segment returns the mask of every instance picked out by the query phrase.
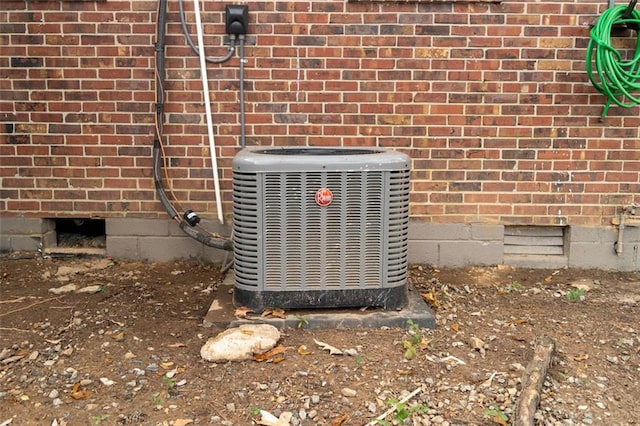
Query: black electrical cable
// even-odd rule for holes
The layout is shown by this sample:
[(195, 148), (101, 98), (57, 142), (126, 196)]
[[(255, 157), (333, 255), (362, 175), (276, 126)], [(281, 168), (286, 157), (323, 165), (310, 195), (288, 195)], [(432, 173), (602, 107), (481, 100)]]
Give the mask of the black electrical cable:
[(157, 38), (155, 47), (156, 57), (156, 120), (153, 151), (153, 175), (156, 191), (160, 201), (171, 218), (171, 219), (176, 220), (179, 226), (187, 235), (209, 247), (231, 251), (234, 245), (230, 239), (206, 233), (192, 227), (180, 216), (172, 205), (167, 195), (162, 182), (162, 169), (164, 161), (164, 157), (162, 151), (162, 130), (164, 107), (164, 89), (165, 73), (164, 58), (167, 0), (159, 0), (157, 15)]
[[(194, 43), (190, 34), (188, 28), (186, 21), (183, 0), (178, 0), (179, 8), (179, 12), (182, 31), (187, 42), (195, 54), (196, 54), (199, 58), (200, 54), (198, 46)], [(227, 53), (224, 57), (218, 58), (209, 57), (205, 57), (205, 61), (211, 63), (222, 63), (227, 61), (234, 55), (235, 51), (235, 44), (236, 38), (235, 34), (230, 34), (229, 41), (230, 39), (230, 45), (229, 49)]]
[(156, 111), (154, 140), (153, 155), (153, 173), (155, 186), (160, 200), (171, 218), (175, 220), (178, 216), (177, 212), (170, 203), (162, 184), (161, 173), (162, 167), (161, 142), (164, 108), (164, 83), (165, 77), (164, 52), (165, 46), (166, 24), (167, 0), (159, 0), (157, 14), (157, 31), (155, 49), (156, 68), (155, 71), (156, 101), (155, 107)]

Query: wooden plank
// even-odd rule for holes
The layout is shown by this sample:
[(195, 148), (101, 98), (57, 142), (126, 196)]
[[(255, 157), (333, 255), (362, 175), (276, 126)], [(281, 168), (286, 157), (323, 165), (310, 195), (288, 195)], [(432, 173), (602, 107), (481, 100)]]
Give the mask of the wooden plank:
[[(625, 226), (640, 226), (640, 218), (636, 217), (625, 217), (624, 222)], [(619, 217), (616, 217), (612, 218), (612, 224), (617, 226), (621, 223)]]
[(561, 236), (504, 236), (504, 245), (520, 245), (525, 246), (529, 245), (534, 246), (563, 246), (564, 242), (564, 238)]
[(507, 255), (514, 254), (525, 255), (563, 255), (564, 251), (562, 246), (533, 246), (529, 245), (525, 246), (519, 245), (504, 245), (504, 254)]
[(538, 236), (542, 237), (547, 236), (563, 236), (564, 232), (564, 227), (540, 226), (505, 226), (504, 233), (505, 236)]

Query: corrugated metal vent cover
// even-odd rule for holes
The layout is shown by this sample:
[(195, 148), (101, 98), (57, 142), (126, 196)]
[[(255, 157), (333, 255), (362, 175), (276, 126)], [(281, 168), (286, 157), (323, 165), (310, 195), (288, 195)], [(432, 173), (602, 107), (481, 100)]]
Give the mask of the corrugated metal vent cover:
[(560, 256), (564, 255), (564, 227), (554, 226), (505, 226), (504, 235), (504, 255), (519, 255), (523, 256), (540, 255), (548, 256), (553, 255)]
[[(286, 307), (381, 306), (388, 307), (405, 301), (404, 294), (406, 282), (409, 199), (409, 162), (407, 157), (394, 151), (361, 149), (309, 148), (309, 153), (303, 148), (256, 148), (241, 151), (234, 160), (234, 236), (236, 276), (236, 302), (260, 309), (272, 304)], [(326, 189), (332, 194), (331, 202), (323, 207), (316, 200), (317, 191)]]

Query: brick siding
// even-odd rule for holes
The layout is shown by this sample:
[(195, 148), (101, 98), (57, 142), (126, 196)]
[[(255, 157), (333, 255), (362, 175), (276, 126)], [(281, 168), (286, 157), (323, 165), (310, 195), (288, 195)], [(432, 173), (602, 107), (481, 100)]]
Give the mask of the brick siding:
[[(604, 121), (600, 116), (605, 100), (589, 83), (584, 62), (590, 27), (607, 5), (605, 0), (476, 2), (454, 1), (389, 2), (379, 1), (248, 1), (250, 25), (246, 51), (246, 115), (247, 145), (378, 146), (395, 148), (412, 156), (411, 216), (426, 222), (606, 225), (621, 206), (640, 202), (640, 108), (623, 109), (613, 105)], [(157, 218), (167, 217), (155, 195), (152, 177), (152, 150), (155, 105), (154, 55), (156, 2), (139, 0), (75, 1), (2, 1), (0, 5), (0, 209), (5, 216), (56, 217), (76, 216)], [(166, 149), (170, 187), (182, 206), (213, 217), (215, 207), (198, 59), (186, 44), (180, 29), (177, 0), (170, 0), (166, 42)], [(208, 66), (225, 215), (231, 212), (230, 164), (239, 146), (238, 56), (225, 64)], [(224, 56), (223, 2), (202, 2), (207, 55)], [(185, 0), (188, 21), (195, 39), (191, 1)]]

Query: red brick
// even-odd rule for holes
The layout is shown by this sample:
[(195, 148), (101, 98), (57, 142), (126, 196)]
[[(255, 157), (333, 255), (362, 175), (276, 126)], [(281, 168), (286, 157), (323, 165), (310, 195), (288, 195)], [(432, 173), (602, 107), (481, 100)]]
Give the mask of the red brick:
[(70, 189), (66, 190), (54, 190), (54, 199), (59, 200), (64, 200), (85, 199), (87, 196), (87, 192), (84, 190), (74, 189)]
[(6, 210), (11, 211), (20, 212), (23, 216), (29, 217), (23, 213), (31, 211), (41, 216), (41, 202), (27, 199), (22, 199), (20, 200), (10, 200), (6, 201)]
[(19, 194), (20, 199), (24, 199), (29, 200), (29, 199), (40, 200), (52, 199), (53, 191), (46, 189), (20, 189)]
[(478, 208), (478, 215), (486, 215), (492, 217), (503, 215), (509, 215), (513, 214), (513, 208), (511, 205), (495, 204), (481, 204)]
[[(624, 110), (613, 106), (606, 120), (600, 121), (603, 98), (584, 81), (583, 49), (588, 38), (562, 11), (581, 16), (595, 15), (601, 8), (593, 4), (505, 3), (494, 9), (491, 5), (430, 3), (429, 10), (404, 3), (303, 2), (259, 2), (251, 7), (250, 17), (257, 44), (247, 46), (247, 139), (250, 144), (276, 145), (291, 144), (404, 147), (412, 157), (412, 215), (442, 224), (474, 218), (513, 224), (558, 224), (554, 208), (514, 212), (509, 195), (564, 196), (569, 223), (609, 223), (601, 216), (615, 213), (611, 203), (629, 202), (628, 194), (637, 194), (640, 157), (640, 120), (636, 109)], [(19, 148), (8, 153), (26, 161), (3, 170), (3, 190), (14, 191), (21, 186), (61, 185), (69, 179), (82, 188), (145, 188), (146, 194), (126, 193), (126, 199), (92, 204), (85, 193), (76, 194), (82, 212), (101, 215), (124, 212), (135, 217), (152, 217), (163, 213), (155, 198), (150, 174), (155, 95), (153, 48), (155, 3), (125, 1), (40, 3), (33, 22), (20, 11), (9, 16), (14, 24), (0, 55), (0, 71), (8, 78), (0, 82), (0, 111), (17, 115), (0, 120), (9, 123), (10, 132), (0, 134), (0, 144)], [(177, 193), (206, 208), (213, 207), (205, 120), (197, 58), (184, 43), (177, 22), (168, 25), (165, 139), (170, 162), (168, 172), (185, 191)], [(211, 92), (214, 123), (227, 209), (230, 204), (230, 161), (239, 148), (238, 57), (221, 66), (211, 66)], [(212, 54), (224, 53), (221, 15), (213, 4), (204, 2), (209, 18), (206, 43)], [(35, 215), (39, 208), (72, 211), (69, 205), (30, 202), (22, 205)], [(43, 173), (49, 176), (21, 181), (14, 177), (19, 165), (24, 173)], [(30, 66), (10, 67), (23, 57), (39, 58)], [(448, 191), (460, 192), (463, 200), (450, 199)], [(597, 213), (590, 207), (603, 204)]]
[(61, 213), (64, 212), (73, 212), (73, 201), (58, 201), (60, 200), (52, 201), (48, 201), (44, 200), (40, 202), (39, 210), (47, 212), (51, 212), (53, 211)]
[(86, 172), (84, 168), (70, 168), (57, 168), (53, 170), (53, 176), (58, 178), (63, 177), (67, 178), (72, 177), (78, 178), (85, 177)]

